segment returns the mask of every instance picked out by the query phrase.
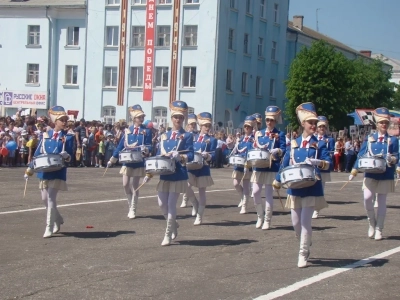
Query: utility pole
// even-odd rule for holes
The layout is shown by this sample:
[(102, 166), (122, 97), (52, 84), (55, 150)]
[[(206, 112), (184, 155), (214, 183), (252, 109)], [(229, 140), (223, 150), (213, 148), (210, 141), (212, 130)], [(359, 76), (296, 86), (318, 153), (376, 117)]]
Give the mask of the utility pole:
[(322, 8), (317, 8), (316, 11), (316, 29), (318, 33), (319, 31), (318, 16), (318, 11)]

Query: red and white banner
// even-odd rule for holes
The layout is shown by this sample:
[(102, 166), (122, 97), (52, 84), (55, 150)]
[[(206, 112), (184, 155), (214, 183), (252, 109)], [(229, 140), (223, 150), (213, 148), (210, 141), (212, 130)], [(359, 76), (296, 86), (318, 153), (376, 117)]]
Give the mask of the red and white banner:
[(145, 46), (144, 76), (143, 101), (152, 101), (153, 95), (153, 89), (154, 63), (154, 44), (155, 40), (156, 14), (156, 7), (155, 0), (147, 0), (146, 9)]

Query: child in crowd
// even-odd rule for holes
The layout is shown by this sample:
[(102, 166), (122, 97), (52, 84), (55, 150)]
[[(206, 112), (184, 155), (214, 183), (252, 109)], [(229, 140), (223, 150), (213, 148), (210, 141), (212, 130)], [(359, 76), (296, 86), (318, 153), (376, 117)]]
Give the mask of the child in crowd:
[(103, 164), (105, 156), (105, 150), (104, 135), (101, 135), (99, 138), (100, 141), (98, 145), (98, 156), (97, 154), (98, 160), (98, 165), (95, 166), (97, 167), (104, 168)]
[(107, 139), (105, 142), (105, 157), (104, 161), (109, 161), (115, 149), (114, 137), (113, 136), (111, 132), (107, 133)]

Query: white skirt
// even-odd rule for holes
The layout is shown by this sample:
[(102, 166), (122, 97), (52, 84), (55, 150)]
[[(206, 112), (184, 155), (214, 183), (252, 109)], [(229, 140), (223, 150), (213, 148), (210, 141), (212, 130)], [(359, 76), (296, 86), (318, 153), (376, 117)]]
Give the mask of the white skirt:
[(144, 177), (145, 175), (145, 171), (143, 167), (138, 168), (134, 168), (123, 166), (122, 167), (119, 173), (122, 175), (125, 175), (131, 177)]
[(234, 170), (232, 174), (232, 179), (241, 180), (242, 180), (242, 177), (244, 181), (245, 180), (250, 180), (252, 174), (253, 173), (248, 171), (244, 177), (245, 178), (243, 178), (244, 172), (239, 172), (241, 171)]
[(324, 197), (325, 196), (311, 196), (303, 197), (288, 195), (285, 207), (289, 209), (296, 209), (306, 207), (314, 207), (315, 210), (320, 210), (329, 206)]
[(39, 189), (42, 190), (47, 188), (51, 188), (56, 189), (62, 191), (66, 191), (68, 190), (67, 186), (66, 181), (59, 179), (56, 179), (52, 180), (40, 180), (39, 183)]
[(366, 188), (372, 192), (373, 194), (377, 193), (379, 194), (383, 194), (394, 193), (395, 191), (395, 181), (393, 180), (377, 180), (370, 178), (364, 178), (362, 190)]
[(213, 180), (211, 176), (201, 176), (197, 177), (191, 173), (189, 171), (188, 173), (188, 178), (189, 176), (188, 182), (193, 186), (199, 188), (203, 188), (208, 187), (214, 185), (214, 184)]
[(157, 186), (157, 191), (162, 192), (166, 192), (181, 193), (185, 193), (187, 189), (187, 180), (174, 181), (170, 181), (160, 180)]
[(260, 172), (254, 171), (251, 178), (251, 182), (254, 183), (270, 185), (272, 185), (272, 184), (276, 177), (277, 172)]

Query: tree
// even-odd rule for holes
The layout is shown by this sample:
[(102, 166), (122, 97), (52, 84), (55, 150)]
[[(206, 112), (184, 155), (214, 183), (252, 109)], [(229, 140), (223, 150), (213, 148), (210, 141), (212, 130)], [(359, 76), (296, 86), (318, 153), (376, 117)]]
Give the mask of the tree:
[(395, 91), (392, 98), (392, 103), (393, 109), (398, 110), (400, 110), (400, 85), (395, 84)]

